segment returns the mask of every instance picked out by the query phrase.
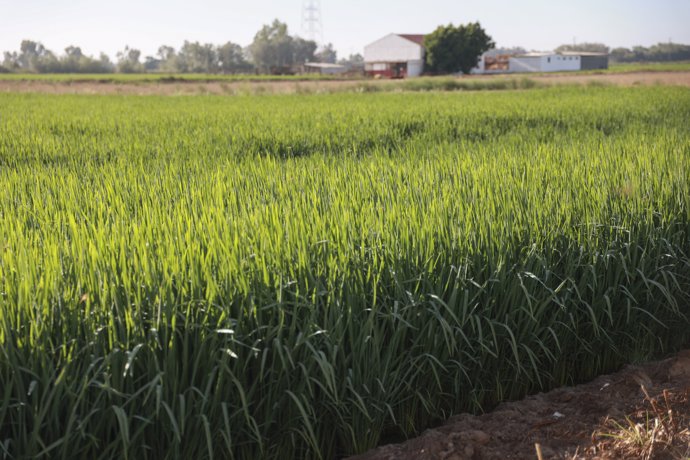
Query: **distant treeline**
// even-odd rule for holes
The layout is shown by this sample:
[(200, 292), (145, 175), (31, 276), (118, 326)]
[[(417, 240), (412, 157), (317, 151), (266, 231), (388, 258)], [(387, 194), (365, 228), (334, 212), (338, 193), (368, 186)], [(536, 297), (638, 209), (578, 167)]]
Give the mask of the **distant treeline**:
[(652, 62), (675, 61), (681, 61), (690, 60), (690, 45), (677, 44), (673, 43), (659, 43), (648, 48), (640, 46), (633, 47), (632, 49), (622, 48), (616, 48), (611, 51), (610, 55), (612, 60), (620, 62)]
[(573, 45), (562, 45), (554, 50), (558, 52), (571, 51), (602, 52), (608, 53), (612, 62), (652, 62), (681, 61), (690, 60), (690, 45), (686, 45), (673, 43), (659, 43), (650, 47), (636, 46), (631, 49), (621, 47), (612, 49), (601, 43), (584, 43)]
[(231, 42), (220, 45), (185, 41), (179, 50), (167, 45), (159, 47), (156, 56), (143, 56), (140, 50), (127, 46), (117, 54), (115, 62), (104, 52), (97, 58), (84, 54), (79, 46), (68, 46), (62, 55), (58, 55), (39, 42), (28, 40), (22, 40), (19, 51), (4, 53), (0, 72), (45, 73), (132, 73), (155, 72), (186, 73), (258, 73), (281, 74), (293, 73), (305, 62), (340, 63), (351, 69), (363, 66), (363, 57), (358, 54), (339, 61), (331, 43), (319, 49), (316, 42), (289, 35), (286, 24), (276, 20), (271, 24), (263, 26), (256, 34), (252, 43), (247, 48)]
[[(160, 46), (155, 55), (142, 57), (141, 51), (127, 46), (116, 54), (115, 62), (104, 52), (96, 58), (84, 54), (79, 46), (68, 46), (60, 56), (38, 42), (30, 40), (22, 40), (19, 51), (5, 52), (0, 67), (0, 72), (37, 73), (139, 73), (150, 72), (228, 74), (242, 73), (287, 74), (298, 72), (301, 65), (307, 62), (340, 63), (349, 69), (360, 70), (364, 67), (362, 54), (355, 54), (339, 60), (331, 43), (319, 49), (316, 42), (290, 35), (286, 24), (276, 20), (272, 24), (263, 26), (256, 34), (252, 43), (246, 47), (230, 42), (220, 45), (187, 41), (177, 50), (170, 46)], [(579, 51), (609, 53), (612, 62), (657, 62), (690, 60), (690, 45), (671, 43), (660, 43), (650, 47), (636, 46), (631, 49), (622, 47), (611, 49), (603, 43), (564, 44), (555, 49), (556, 52)], [(523, 47), (492, 49), (488, 54), (511, 54), (527, 52)]]

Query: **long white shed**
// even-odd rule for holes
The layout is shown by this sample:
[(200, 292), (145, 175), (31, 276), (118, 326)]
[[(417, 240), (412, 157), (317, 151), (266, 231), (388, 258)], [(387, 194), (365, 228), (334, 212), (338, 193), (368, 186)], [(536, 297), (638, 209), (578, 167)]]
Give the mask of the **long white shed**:
[(509, 72), (544, 72), (567, 71), (576, 71), (581, 69), (580, 55), (565, 55), (554, 53), (526, 53), (528, 54), (517, 55), (509, 58)]

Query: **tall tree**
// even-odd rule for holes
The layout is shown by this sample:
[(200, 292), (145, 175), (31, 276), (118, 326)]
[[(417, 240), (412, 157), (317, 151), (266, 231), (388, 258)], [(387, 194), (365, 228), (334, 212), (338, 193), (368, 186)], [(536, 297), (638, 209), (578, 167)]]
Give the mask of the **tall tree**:
[(271, 25), (265, 25), (257, 32), (249, 49), (253, 62), (259, 71), (270, 73), (288, 73), (292, 71), (292, 66), (313, 60), (316, 49), (316, 43), (302, 38), (289, 36), (287, 25), (276, 19)]
[(288, 34), (288, 30), (287, 25), (276, 19), (271, 25), (264, 25), (256, 34), (250, 48), (251, 55), (255, 64), (260, 71), (272, 73), (281, 68), (289, 67), (292, 63), (292, 39)]
[(217, 48), (218, 64), (220, 70), (225, 73), (238, 73), (247, 72), (252, 69), (252, 65), (246, 60), (244, 51), (240, 45), (231, 42), (227, 42)]
[(156, 55), (159, 61), (158, 65), (158, 69), (169, 72), (178, 72), (177, 59), (177, 55), (175, 50), (172, 46), (163, 45), (158, 48)]
[(202, 44), (198, 42), (193, 42), (185, 41), (177, 56), (177, 60), (178, 70), (183, 72), (200, 73), (214, 73), (218, 71), (218, 57), (215, 47), (211, 44)]
[(5, 69), (11, 70), (15, 70), (19, 68), (18, 61), (18, 54), (16, 51), (14, 52), (5, 51), (3, 58), (3, 65)]
[(140, 63), (141, 51), (137, 49), (126, 46), (124, 50), (117, 53), (118, 62), (117, 67), (118, 72), (125, 73), (137, 73), (143, 71), (143, 65)]
[(14, 67), (29, 72), (42, 72), (49, 68), (53, 67), (57, 60), (54, 54), (49, 50), (44, 47), (41, 43), (30, 40), (23, 40), (20, 45), (20, 50), (18, 54), (14, 53)]
[(80, 47), (74, 46), (69, 46), (65, 49), (65, 53), (60, 59), (50, 70), (46, 70), (46, 72), (84, 73), (108, 73), (113, 71), (114, 67), (109, 58), (105, 53), (101, 53), (99, 59), (95, 59), (83, 53)]
[(433, 32), (425, 37), (426, 61), (428, 71), (441, 74), (461, 72), (467, 74), (476, 66), (482, 53), (496, 46), (491, 38), (480, 25), (478, 22), (455, 26), (451, 24), (444, 26), (440, 26)]
[(145, 72), (156, 72), (161, 70), (162, 62), (161, 60), (154, 56), (145, 56), (143, 66)]
[(315, 57), (318, 62), (325, 63), (330, 63), (334, 64), (337, 60), (337, 53), (334, 48), (332, 43), (328, 43), (315, 54)]
[(293, 64), (302, 64), (313, 61), (316, 59), (315, 53), (317, 49), (317, 45), (314, 41), (303, 39), (299, 37), (295, 37), (292, 41), (292, 48)]

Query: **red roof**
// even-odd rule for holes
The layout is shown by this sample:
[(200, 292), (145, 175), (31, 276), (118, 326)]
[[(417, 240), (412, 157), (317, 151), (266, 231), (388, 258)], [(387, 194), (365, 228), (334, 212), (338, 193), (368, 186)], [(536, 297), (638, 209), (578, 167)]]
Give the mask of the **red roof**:
[(424, 41), (425, 35), (421, 34), (396, 34), (401, 37), (418, 44), (422, 46), (424, 46)]

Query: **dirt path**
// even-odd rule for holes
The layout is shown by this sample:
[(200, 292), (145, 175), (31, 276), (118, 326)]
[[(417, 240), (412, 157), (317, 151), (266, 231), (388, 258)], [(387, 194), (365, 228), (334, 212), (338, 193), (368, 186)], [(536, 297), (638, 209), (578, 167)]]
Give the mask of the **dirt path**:
[(690, 349), (665, 360), (634, 366), (629, 366), (617, 373), (600, 377), (589, 383), (572, 387), (566, 387), (528, 397), (523, 400), (501, 404), (492, 412), (478, 416), (464, 414), (451, 418), (445, 425), (425, 432), (419, 437), (400, 444), (383, 446), (350, 460), (385, 460), (440, 459), (449, 460), (482, 459), (537, 459), (535, 444), (539, 444), (543, 459), (645, 458), (658, 459), (690, 458)]
[[(310, 93), (345, 91), (355, 91), (364, 85), (385, 87), (399, 84), (400, 80), (294, 81), (252, 82), (138, 82), (104, 83), (91, 81), (77, 82), (61, 82), (0, 80), (0, 92), (22, 92), (60, 94), (119, 94), (148, 95), (237, 94), (265, 94)], [(504, 75), (461, 77), (468, 80), (513, 79), (527, 78), (539, 83), (551, 85), (562, 84), (588, 84), (597, 83), (627, 86), (642, 85), (674, 85), (690, 87), (690, 72), (638, 72), (636, 73), (604, 74)]]

